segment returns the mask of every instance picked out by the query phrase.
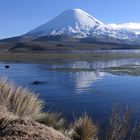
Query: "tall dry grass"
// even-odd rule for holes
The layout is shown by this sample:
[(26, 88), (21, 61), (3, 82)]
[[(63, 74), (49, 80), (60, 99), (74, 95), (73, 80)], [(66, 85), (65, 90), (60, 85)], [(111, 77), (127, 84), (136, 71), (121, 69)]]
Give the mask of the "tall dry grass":
[(34, 119), (38, 118), (41, 114), (42, 112), (43, 102), (40, 100), (39, 100), (37, 95), (36, 95), (28, 89), (21, 87), (23, 86), (18, 86), (18, 85), (12, 82), (11, 82), (4, 78), (0, 79), (0, 120), (4, 121), (13, 120), (18, 118), (23, 119)]
[(108, 126), (106, 132), (105, 139), (103, 140), (126, 140), (127, 136), (129, 132), (130, 122), (129, 122), (131, 114), (131, 112), (129, 108), (126, 108), (125, 111), (121, 111), (120, 106), (118, 104), (114, 104), (112, 115)]
[(86, 114), (82, 116), (78, 119), (76, 120), (75, 121), (73, 125), (72, 123), (72, 132), (71, 136), (72, 140), (90, 140), (97, 139), (98, 137), (99, 130), (97, 124), (94, 123), (90, 117)]

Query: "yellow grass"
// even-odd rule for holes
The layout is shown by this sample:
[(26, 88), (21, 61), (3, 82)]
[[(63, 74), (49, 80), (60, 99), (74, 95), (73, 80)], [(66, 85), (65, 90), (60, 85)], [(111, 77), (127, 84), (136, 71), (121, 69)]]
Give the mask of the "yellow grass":
[(43, 102), (42, 101), (38, 99), (38, 96), (34, 94), (34, 93), (27, 89), (17, 85), (15, 83), (11, 82), (6, 79), (2, 78), (0, 81), (0, 120), (2, 120), (6, 121), (20, 118), (21, 119), (34, 119), (38, 118), (41, 114), (43, 105)]
[(98, 126), (94, 123), (93, 123), (92, 119), (85, 114), (85, 115), (81, 117), (77, 120), (76, 120), (72, 126), (73, 131), (72, 135), (72, 139), (75, 140), (92, 140), (97, 138), (98, 136)]
[(48, 126), (52, 127), (57, 130), (63, 130), (65, 127), (65, 120), (61, 115), (61, 113), (53, 112), (49, 112), (42, 114), (42, 115), (37, 121)]

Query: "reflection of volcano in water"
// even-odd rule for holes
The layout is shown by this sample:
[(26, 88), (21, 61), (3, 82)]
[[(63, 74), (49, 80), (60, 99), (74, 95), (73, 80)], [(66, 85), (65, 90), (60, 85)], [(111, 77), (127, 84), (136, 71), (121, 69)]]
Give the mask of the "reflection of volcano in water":
[(140, 65), (140, 59), (120, 59), (122, 60), (117, 60), (103, 61), (88, 62), (80, 61), (74, 62), (70, 64), (69, 63), (69, 67), (74, 68), (89, 69), (100, 69), (110, 67), (115, 67), (125, 65), (129, 65), (134, 64), (132, 65), (136, 64), (134, 65)]
[[(103, 68), (111, 67), (115, 67), (123, 65), (128, 65), (135, 64), (140, 65), (140, 59), (121, 59), (119, 60), (100, 61), (90, 62), (82, 61), (78, 61), (66, 63), (65, 62), (63, 63), (47, 65), (41, 65), (41, 70), (42, 68), (46, 70), (46, 68), (50, 68), (56, 71), (61, 70), (63, 71), (58, 71), (63, 73), (67, 72), (68, 78), (67, 76), (69, 82), (70, 80), (72, 75), (73, 79), (73, 83), (75, 87), (76, 90), (80, 91), (84, 91), (84, 89), (89, 88), (91, 85), (93, 83), (99, 79), (104, 76), (104, 73), (103, 73), (99, 71)], [(61, 79), (63, 78), (61, 75)], [(78, 71), (78, 72), (75, 71), (79, 70)]]
[(63, 69), (82, 69), (82, 70), (86, 69), (84, 70), (89, 69), (96, 69), (96, 70), (109, 67), (115, 67), (125, 65), (140, 65), (140, 59), (119, 59), (117, 60), (101, 61), (90, 62), (82, 61), (77, 61), (68, 63), (58, 64), (54, 64), (50, 66), (50, 67), (54, 69), (58, 68)]
[(85, 89), (86, 88), (90, 87), (91, 84), (105, 75), (104, 74), (103, 72), (95, 71), (80, 71), (82, 72), (77, 72), (75, 75), (75, 82), (76, 90), (81, 90), (81, 91)]

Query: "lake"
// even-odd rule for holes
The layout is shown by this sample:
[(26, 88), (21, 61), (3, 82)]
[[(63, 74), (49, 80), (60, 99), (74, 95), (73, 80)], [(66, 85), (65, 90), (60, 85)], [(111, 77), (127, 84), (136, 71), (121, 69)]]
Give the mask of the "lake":
[[(140, 65), (140, 59), (123, 59), (121, 60), (100, 61), (92, 62), (76, 61), (72, 62), (54, 63), (31, 64), (17, 63), (9, 63), (10, 68), (6, 70), (4, 66), (8, 63), (0, 63), (0, 75), (8, 77), (11, 80), (15, 81), (21, 85), (28, 87), (32, 90), (39, 94), (39, 98), (43, 99), (45, 103), (45, 110), (58, 111), (62, 112), (62, 113), (68, 120), (72, 120), (74, 116), (80, 115), (86, 112), (102, 125), (108, 120), (112, 110), (112, 105), (115, 103), (120, 103), (120, 105), (124, 107), (128, 105), (133, 108), (135, 114), (139, 114), (140, 110), (140, 76), (120, 75), (116, 75), (101, 71), (102, 68), (111, 67), (115, 67), (123, 65)], [(38, 85), (34, 85), (31, 83), (35, 81), (43, 81), (47, 83)]]

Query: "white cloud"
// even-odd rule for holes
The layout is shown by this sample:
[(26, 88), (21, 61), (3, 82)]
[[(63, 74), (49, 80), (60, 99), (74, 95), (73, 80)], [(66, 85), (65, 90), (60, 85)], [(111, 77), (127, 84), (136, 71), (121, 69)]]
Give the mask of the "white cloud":
[(114, 24), (108, 24), (107, 26), (112, 28), (115, 29), (124, 29), (128, 30), (133, 31), (137, 34), (140, 34), (140, 23), (126, 23), (120, 24), (116, 24), (112, 23)]

